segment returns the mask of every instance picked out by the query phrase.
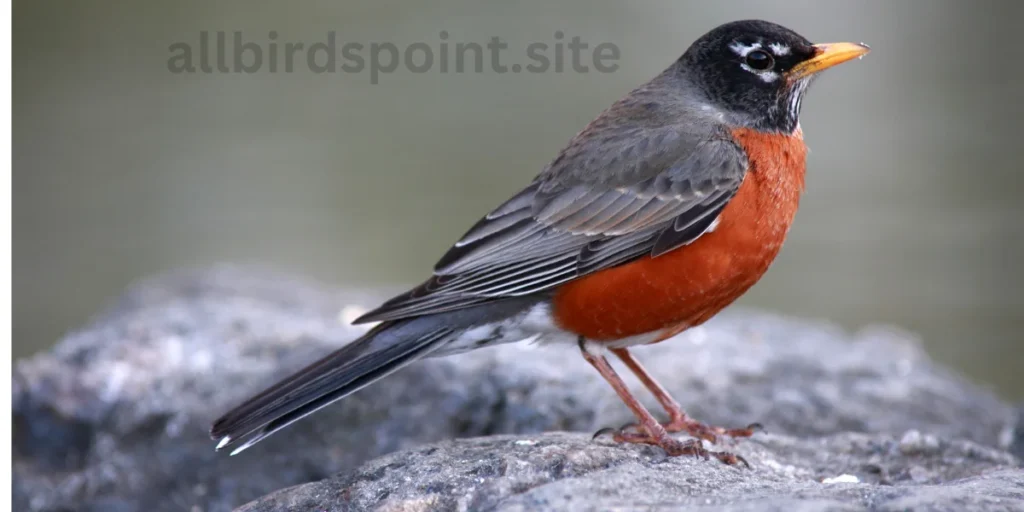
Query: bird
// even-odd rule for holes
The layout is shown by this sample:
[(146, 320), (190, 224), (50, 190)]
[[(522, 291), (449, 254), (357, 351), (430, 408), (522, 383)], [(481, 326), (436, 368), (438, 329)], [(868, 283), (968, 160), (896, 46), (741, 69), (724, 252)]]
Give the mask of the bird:
[[(300, 419), (420, 359), (448, 355), (510, 342), (571, 343), (607, 382), (636, 417), (636, 423), (612, 431), (615, 442), (655, 445), (671, 456), (714, 457), (727, 464), (747, 463), (734, 453), (707, 450), (703, 441), (752, 436), (758, 425), (741, 428), (711, 427), (689, 416), (633, 355), (630, 348), (660, 342), (701, 324), (735, 301), (762, 277), (779, 252), (794, 219), (804, 187), (807, 150), (798, 116), (807, 88), (821, 71), (865, 55), (870, 48), (862, 43), (815, 44), (788, 28), (758, 19), (722, 24), (699, 38), (664, 71), (615, 102), (581, 130), (527, 186), (481, 218), (440, 258), (427, 281), (359, 317), (354, 323), (379, 322), (364, 335), (232, 409), (213, 423), (210, 432), (218, 450), (230, 448), (235, 455)], [(656, 398), (670, 419), (662, 424), (633, 394), (610, 363), (609, 354), (619, 359)], [(687, 441), (670, 435), (682, 432), (690, 435)]]

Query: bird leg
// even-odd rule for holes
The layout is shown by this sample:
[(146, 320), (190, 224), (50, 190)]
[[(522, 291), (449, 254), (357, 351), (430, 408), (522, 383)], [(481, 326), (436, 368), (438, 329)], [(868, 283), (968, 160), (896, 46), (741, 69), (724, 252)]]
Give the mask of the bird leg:
[(710, 452), (703, 448), (700, 439), (694, 439), (683, 442), (672, 438), (664, 427), (630, 392), (622, 379), (603, 356), (590, 353), (586, 348), (582, 337), (579, 344), (583, 356), (611, 386), (622, 400), (633, 412), (638, 419), (639, 431), (627, 432), (622, 430), (614, 431), (613, 439), (617, 442), (658, 445), (670, 456), (690, 455), (707, 459), (712, 456), (731, 466), (740, 462), (750, 467), (743, 458), (733, 454), (724, 452)]
[(681, 407), (670, 395), (625, 348), (610, 349), (639, 379), (642, 383), (655, 397), (669, 415), (669, 421), (662, 425), (667, 432), (686, 432), (693, 437), (706, 440), (715, 444), (720, 436), (737, 437), (749, 437), (762, 428), (760, 424), (752, 424), (745, 428), (726, 428), (709, 426), (691, 418), (683, 411)]

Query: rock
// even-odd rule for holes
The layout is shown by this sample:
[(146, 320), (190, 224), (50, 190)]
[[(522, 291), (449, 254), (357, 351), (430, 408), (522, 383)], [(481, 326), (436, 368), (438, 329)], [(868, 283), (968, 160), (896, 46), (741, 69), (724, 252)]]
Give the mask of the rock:
[[(282, 487), (320, 480), (341, 471), (350, 471), (373, 458), (443, 440), (499, 434), (536, 434), (549, 431), (591, 432), (630, 421), (629, 412), (572, 347), (509, 345), (418, 363), (314, 415), (234, 458), (215, 453), (206, 432), (211, 421), (242, 399), (339, 346), (363, 331), (339, 321), (389, 295), (380, 291), (333, 292), (294, 278), (258, 270), (225, 267), (174, 274), (141, 283), (86, 327), (69, 335), (54, 350), (16, 364), (13, 385), (15, 510), (227, 510)], [(1014, 439), (1015, 409), (930, 361), (909, 335), (874, 327), (852, 335), (827, 324), (735, 310), (673, 340), (635, 352), (694, 416), (715, 424), (740, 426), (757, 421), (798, 449), (800, 440), (852, 431), (899, 440), (909, 429), (942, 442), (972, 441), (979, 447), (1007, 448)], [(904, 457), (934, 457), (926, 445)], [(828, 471), (835, 478), (844, 471), (839, 463)], [(600, 453), (632, 453), (609, 447)]]
[(732, 448), (751, 462), (752, 470), (691, 458), (668, 458), (656, 448), (600, 443), (580, 434), (552, 433), (531, 436), (501, 436), (444, 442), (378, 458), (352, 471), (318, 482), (284, 489), (242, 507), (237, 512), (278, 512), (304, 510), (331, 512), (354, 510), (408, 511), (459, 510), (529, 511), (564, 510), (755, 510), (760, 511), (867, 510), (1024, 510), (1024, 470), (1015, 467), (1017, 461), (1007, 453), (965, 441), (944, 442), (933, 454), (911, 457), (902, 454), (895, 438), (876, 434), (838, 434), (818, 439), (799, 440), (788, 436), (762, 436), (736, 443)]
[(901, 438), (899, 444), (899, 450), (905, 455), (928, 454), (938, 451), (940, 444), (939, 440), (933, 435), (922, 435), (918, 430), (909, 430)]
[(1009, 451), (1019, 458), (1024, 459), (1024, 404), (1020, 404), (1018, 411), (1018, 418), (1016, 426), (1014, 430), (1010, 431), (1006, 443), (1009, 444)]

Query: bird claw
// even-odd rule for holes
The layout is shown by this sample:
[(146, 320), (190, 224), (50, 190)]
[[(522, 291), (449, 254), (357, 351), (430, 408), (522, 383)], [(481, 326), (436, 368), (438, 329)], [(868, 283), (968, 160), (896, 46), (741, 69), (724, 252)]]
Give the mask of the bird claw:
[(727, 465), (735, 465), (742, 464), (747, 469), (751, 469), (751, 467), (747, 460), (741, 456), (730, 452), (710, 452), (710, 454), (714, 456), (719, 460)]
[(639, 424), (632, 422), (621, 425), (619, 428), (607, 427), (602, 428), (593, 434), (592, 441), (604, 435), (610, 434), (617, 435), (621, 433), (633, 430), (641, 430)]

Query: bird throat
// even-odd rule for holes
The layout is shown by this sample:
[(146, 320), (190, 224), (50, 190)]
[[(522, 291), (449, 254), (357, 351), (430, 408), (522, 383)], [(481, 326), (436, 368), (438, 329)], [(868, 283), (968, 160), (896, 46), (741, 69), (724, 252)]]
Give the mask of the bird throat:
[(808, 77), (796, 81), (787, 85), (776, 99), (775, 103), (768, 108), (759, 128), (784, 134), (795, 134), (799, 124), (799, 116), (802, 105), (802, 100), (812, 78)]

